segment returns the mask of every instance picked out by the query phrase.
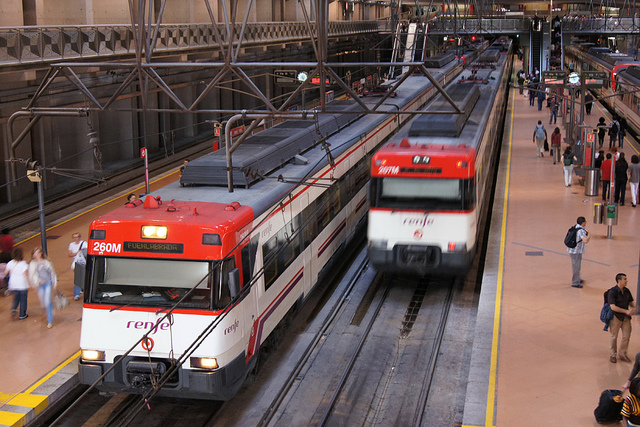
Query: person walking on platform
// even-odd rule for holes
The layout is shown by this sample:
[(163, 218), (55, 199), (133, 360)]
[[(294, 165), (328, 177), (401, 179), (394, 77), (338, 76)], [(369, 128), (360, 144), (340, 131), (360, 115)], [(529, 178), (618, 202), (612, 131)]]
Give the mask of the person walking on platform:
[(552, 120), (555, 125), (557, 121), (558, 106), (558, 102), (554, 96), (550, 96), (550, 117), (549, 124), (552, 124)]
[(81, 234), (77, 232), (72, 235), (73, 240), (68, 247), (68, 256), (73, 258), (71, 269), (74, 273), (74, 287), (73, 292), (74, 300), (78, 301), (80, 299), (80, 295), (84, 290), (84, 279), (86, 260), (87, 242), (81, 240)]
[(551, 155), (553, 159), (553, 165), (560, 161), (560, 157), (561, 143), (562, 138), (559, 127), (556, 127), (553, 132), (551, 138)]
[(587, 93), (584, 99), (585, 103), (585, 110), (587, 115), (590, 115), (591, 113), (594, 98), (590, 92), (587, 92)]
[(7, 265), (5, 269), (5, 275), (9, 274), (9, 289), (13, 294), (14, 297), (11, 309), (12, 318), (16, 315), (18, 307), (20, 307), (19, 318), (21, 320), (28, 318), (27, 309), (29, 284), (27, 275), (28, 265), (23, 258), (23, 252), (21, 248), (15, 248), (12, 255), (12, 260)]
[(578, 158), (574, 155), (570, 146), (567, 146), (563, 154), (561, 159), (563, 166), (564, 178), (566, 187), (571, 186), (572, 182), (572, 177), (574, 165), (574, 162), (577, 162)]
[(547, 139), (547, 133), (545, 128), (540, 119), (535, 127), (533, 135), (533, 141), (537, 147), (537, 157), (543, 157), (544, 149), (544, 140)]
[(640, 157), (634, 154), (631, 158), (631, 164), (628, 169), (629, 173), (630, 190), (631, 194), (632, 206), (635, 208), (638, 203), (639, 190), (640, 182)]
[(619, 123), (615, 117), (614, 117), (612, 121), (609, 125), (609, 129), (608, 133), (609, 137), (610, 135), (609, 148), (615, 147), (618, 137), (619, 127)]
[(623, 145), (624, 139), (626, 135), (626, 121), (627, 120), (622, 117), (620, 117), (618, 121), (619, 130), (618, 131), (618, 147), (623, 149)]
[(599, 148), (602, 148), (604, 144), (604, 140), (606, 131), (606, 127), (605, 119), (604, 117), (600, 117), (598, 124), (596, 125), (598, 128), (598, 134)]
[(28, 275), (30, 284), (37, 289), (37, 293), (41, 306), (46, 310), (47, 324), (47, 328), (52, 328), (53, 324), (52, 294), (57, 287), (57, 277), (52, 264), (46, 257), (43, 251), (39, 246), (32, 250), (32, 260), (29, 265)]
[(612, 157), (612, 153), (606, 153), (606, 159), (602, 163), (600, 167), (600, 173), (602, 185), (602, 200), (606, 201), (608, 197), (611, 180), (611, 173), (613, 165)]
[(539, 89), (537, 95), (538, 111), (541, 111), (543, 106), (543, 103), (546, 98), (546, 94), (541, 85), (540, 84)]
[[(618, 273), (615, 278), (617, 284), (608, 290), (607, 299), (613, 313), (613, 317), (610, 323), (610, 363), (616, 363), (618, 358), (625, 362), (631, 362), (627, 354), (630, 337), (632, 329), (631, 324), (631, 319), (635, 312), (635, 303), (632, 295), (627, 287), (627, 276), (623, 273)], [(622, 329), (622, 338), (619, 349), (617, 343), (618, 333)]]
[(572, 287), (581, 288), (583, 287), (582, 283), (584, 282), (581, 278), (581, 265), (582, 257), (585, 251), (585, 245), (590, 241), (590, 237), (586, 229), (584, 228), (586, 224), (586, 218), (579, 216), (574, 226), (577, 230), (576, 239), (577, 245), (573, 248), (567, 247), (567, 250), (571, 259), (572, 267)]
[(9, 227), (3, 227), (0, 233), (0, 263), (8, 263), (12, 258), (12, 253), (14, 245), (14, 238), (10, 235), (10, 231)]
[(522, 95), (523, 95), (524, 85), (526, 76), (523, 70), (520, 70), (518, 73), (517, 78), (519, 89), (519, 94)]
[(628, 164), (623, 153), (621, 151), (619, 159), (615, 163), (615, 167), (614, 171), (615, 175), (614, 198), (614, 203), (620, 203), (621, 206), (624, 206), (625, 202), (625, 195), (628, 177), (627, 176)]
[(531, 107), (532, 106), (534, 105), (534, 101), (536, 97), (536, 93), (537, 85), (532, 81), (534, 80), (530, 80), (530, 82), (528, 88), (529, 103)]

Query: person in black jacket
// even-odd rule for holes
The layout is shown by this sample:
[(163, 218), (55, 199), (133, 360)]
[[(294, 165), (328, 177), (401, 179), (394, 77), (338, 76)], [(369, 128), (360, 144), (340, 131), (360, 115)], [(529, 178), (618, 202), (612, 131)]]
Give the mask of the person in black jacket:
[[(636, 314), (633, 296), (627, 287), (627, 276), (623, 273), (618, 273), (615, 278), (617, 284), (611, 288), (608, 293), (608, 299), (611, 309), (614, 313), (610, 323), (610, 363), (616, 363), (618, 356), (621, 361), (630, 362), (627, 353), (631, 332), (631, 318)], [(622, 340), (618, 351), (617, 339), (619, 331), (622, 330)]]
[(606, 126), (605, 118), (601, 116), (597, 125), (598, 129), (598, 136), (599, 148), (603, 147), (606, 130), (607, 124)]
[(587, 92), (584, 99), (585, 105), (585, 111), (587, 115), (590, 115), (591, 113), (594, 98), (590, 92)]
[(626, 160), (623, 152), (620, 152), (620, 157), (615, 163), (615, 168), (614, 172), (615, 176), (614, 199), (614, 203), (620, 203), (621, 206), (624, 206), (626, 188), (628, 179), (627, 173), (628, 169), (628, 164)]

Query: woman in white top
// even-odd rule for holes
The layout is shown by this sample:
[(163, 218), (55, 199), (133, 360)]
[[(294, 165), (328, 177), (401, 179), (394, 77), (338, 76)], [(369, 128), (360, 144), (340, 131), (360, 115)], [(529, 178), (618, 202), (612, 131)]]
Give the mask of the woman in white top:
[(28, 316), (26, 312), (27, 308), (28, 294), (29, 285), (27, 272), (28, 268), (28, 264), (23, 260), (23, 252), (21, 248), (15, 248), (12, 255), (12, 260), (8, 262), (4, 273), (10, 275), (8, 288), (13, 293), (14, 297), (11, 309), (12, 316), (16, 315), (18, 306), (20, 306), (19, 320), (27, 319)]
[(32, 250), (32, 260), (29, 265), (29, 272), (28, 276), (32, 286), (37, 288), (37, 294), (39, 298), (41, 306), (45, 309), (47, 317), (47, 328), (52, 328), (53, 317), (52, 302), (52, 292), (57, 286), (57, 278), (52, 263), (48, 260), (40, 247), (37, 247)]

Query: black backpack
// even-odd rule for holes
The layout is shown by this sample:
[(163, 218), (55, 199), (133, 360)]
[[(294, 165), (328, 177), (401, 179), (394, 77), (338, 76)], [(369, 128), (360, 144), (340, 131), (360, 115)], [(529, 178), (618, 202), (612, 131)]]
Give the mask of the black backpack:
[(574, 225), (568, 230), (564, 240), (565, 245), (569, 248), (575, 248), (577, 245), (577, 234), (578, 230), (577, 226)]
[(621, 390), (610, 389), (602, 392), (600, 398), (598, 406), (593, 412), (597, 422), (602, 424), (616, 422), (622, 420), (621, 412), (624, 401)]

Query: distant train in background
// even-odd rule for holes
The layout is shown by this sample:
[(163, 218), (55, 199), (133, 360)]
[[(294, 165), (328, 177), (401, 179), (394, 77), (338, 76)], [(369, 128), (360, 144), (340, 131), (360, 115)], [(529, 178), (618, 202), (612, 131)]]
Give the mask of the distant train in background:
[(601, 89), (591, 89), (595, 96), (603, 104), (625, 120), (628, 127), (636, 134), (640, 134), (640, 81), (640, 62), (628, 55), (623, 53), (612, 52), (608, 47), (597, 47), (592, 43), (579, 43), (575, 42), (565, 47), (564, 54), (565, 70), (573, 63), (575, 72), (580, 73), (584, 71), (601, 71), (607, 73), (608, 79)]
[[(464, 275), (471, 265), (477, 249), (480, 218), (489, 196), (503, 130), (512, 60), (510, 41), (503, 39), (494, 43), (445, 90), (465, 114), (436, 114), (420, 115), (412, 122), (407, 134), (401, 132), (373, 155), (369, 196), (370, 204), (368, 220), (368, 253), (371, 262), (378, 270), (419, 274)], [(426, 106), (426, 111), (453, 111), (452, 107), (441, 95)]]

